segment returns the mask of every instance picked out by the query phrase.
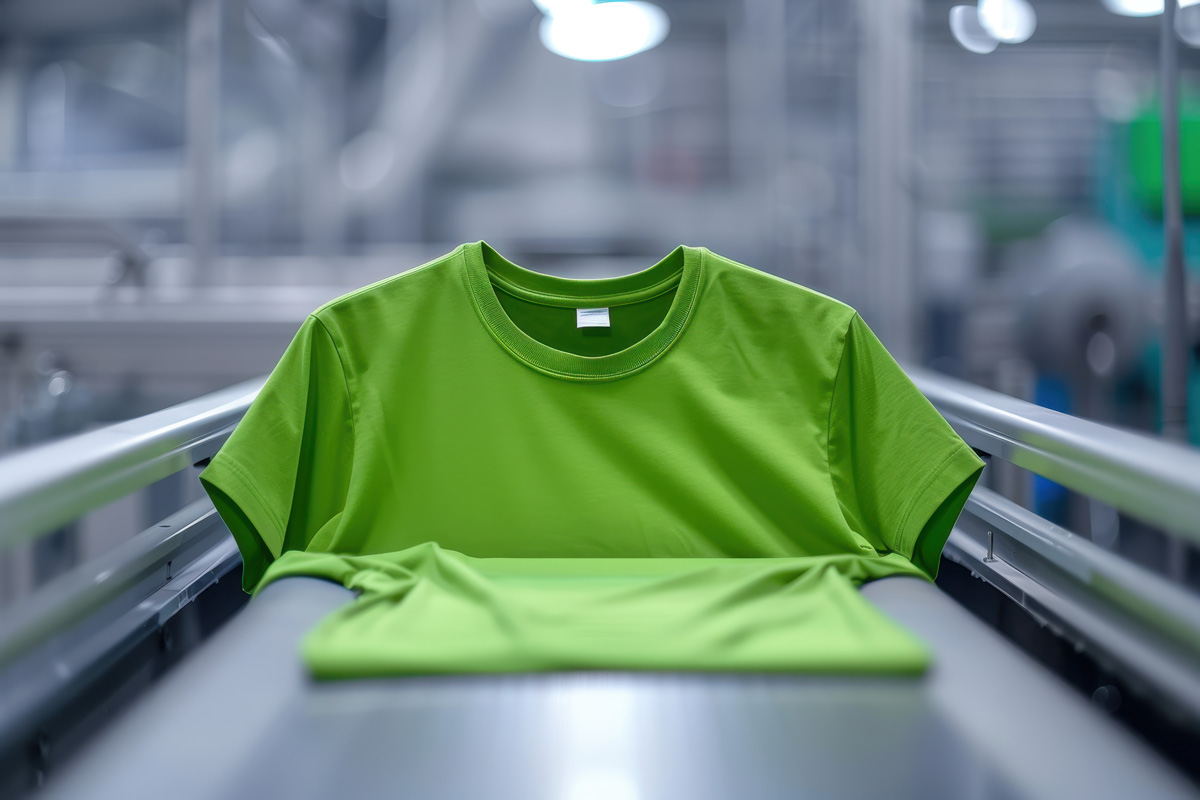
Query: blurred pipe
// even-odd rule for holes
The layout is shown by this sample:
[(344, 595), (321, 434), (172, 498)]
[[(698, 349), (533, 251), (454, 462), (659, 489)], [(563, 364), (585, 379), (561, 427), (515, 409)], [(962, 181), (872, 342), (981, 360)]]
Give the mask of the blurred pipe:
[[(351, 210), (376, 217), (383, 211), (384, 229), (394, 234), (398, 229), (412, 237), (421, 235), (422, 193), (426, 172), (437, 163), (437, 155), (453, 125), (459, 121), (479, 86), (501, 71), (520, 49), (512, 44), (536, 13), (536, 6), (515, 4), (516, 13), (502, 21), (485, 19), (473, 2), (429, 0), (414, 4), (406, 0), (392, 0), (389, 18), (399, 20), (415, 6), (421, 15), (418, 29), (407, 41), (390, 35), (388, 63), (385, 69), (380, 110), (369, 126), (388, 135), (395, 144), (395, 160), (370, 190), (352, 193), (346, 198)], [(406, 209), (402, 215), (391, 213), (400, 206)]]
[(1162, 375), (1162, 401), (1163, 433), (1170, 439), (1187, 440), (1187, 396), (1186, 311), (1179, 139), (1178, 56), (1174, 25), (1176, 2), (1166, 2), (1161, 21), (1160, 80), (1162, 100), (1162, 147), (1165, 260), (1164, 268), (1165, 320)]
[(216, 184), (219, 172), (217, 160), (220, 101), (220, 62), (221, 0), (190, 0), (187, 13), (186, 28), (187, 63), (186, 86), (187, 157), (186, 226), (187, 239), (192, 251), (192, 283), (197, 284), (211, 282), (211, 266), (216, 252), (219, 225), (218, 188)]
[(345, 240), (347, 211), (338, 165), (340, 153), (346, 138), (346, 96), (349, 88), (347, 77), (351, 31), (351, 6), (331, 5), (319, 18), (322, 32), (317, 45), (307, 47), (302, 76), (301, 123), (299, 133), (303, 194), (302, 238), (305, 252), (311, 255), (332, 255), (341, 249)]
[[(1165, 305), (1161, 375), (1163, 433), (1167, 438), (1186, 442), (1188, 438), (1187, 399), (1188, 360), (1187, 355), (1187, 335), (1179, 140), (1178, 54), (1175, 30), (1176, 0), (1166, 0), (1160, 30), (1160, 78), (1161, 96), (1164, 235), (1164, 297)], [(1187, 550), (1178, 539), (1170, 539), (1167, 555), (1167, 569), (1174, 579), (1183, 581), (1187, 566)]]
[(911, 175), (913, 164), (913, 116), (918, 98), (915, 55), (916, 7), (913, 0), (859, 0), (858, 15), (861, 32), (859, 47), (859, 181), (858, 217), (863, 245), (863, 272), (855, 284), (866, 289), (863, 298), (845, 298), (864, 309), (866, 318), (898, 359), (915, 358), (915, 328), (914, 207)]
[(732, 172), (738, 188), (757, 198), (763, 215), (769, 220), (770, 242), (764, 257), (779, 272), (790, 273), (792, 265), (785, 265), (780, 257), (784, 230), (797, 224), (796, 220), (782, 218), (778, 200), (783, 187), (787, 129), (787, 9), (784, 0), (745, 0), (741, 6), (739, 23), (732, 26), (726, 63), (732, 113), (728, 117)]
[(729, 118), (733, 170), (737, 181), (743, 187), (754, 184), (769, 186), (777, 174), (784, 148), (786, 124), (786, 7), (780, 0), (746, 0), (741, 7), (740, 20), (732, 26), (727, 63), (731, 102), (736, 111)]
[[(398, 147), (397, 159), (376, 190), (380, 196), (413, 192), (420, 181), (424, 168), (430, 164), (450, 122), (450, 115), (444, 109), (459, 107), (467, 70), (461, 68), (461, 62), (479, 58), (483, 22), (467, 18), (465, 27), (459, 33), (466, 47), (451, 46), (452, 16), (457, 4), (419, 3), (420, 26), (409, 43), (400, 42), (389, 32), (389, 55), (384, 78), (383, 101), (373, 126), (389, 133)], [(403, 0), (392, 0), (390, 19), (401, 19)]]

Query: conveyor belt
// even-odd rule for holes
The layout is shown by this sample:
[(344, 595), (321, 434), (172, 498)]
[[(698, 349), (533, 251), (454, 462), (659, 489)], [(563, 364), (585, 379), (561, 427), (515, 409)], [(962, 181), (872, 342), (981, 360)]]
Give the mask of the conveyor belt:
[(271, 585), (202, 649), (139, 702), (47, 787), (46, 797), (290, 798), (373, 797), (651, 800), (655, 798), (934, 798), (1193, 798), (1200, 795), (1162, 760), (935, 588), (911, 578), (888, 579), (866, 586), (863, 594), (934, 647), (938, 666), (923, 679), (580, 673), (576, 674), (430, 678), (312, 684), (295, 654), (298, 640), (317, 620), (352, 596), (340, 586), (294, 577)]

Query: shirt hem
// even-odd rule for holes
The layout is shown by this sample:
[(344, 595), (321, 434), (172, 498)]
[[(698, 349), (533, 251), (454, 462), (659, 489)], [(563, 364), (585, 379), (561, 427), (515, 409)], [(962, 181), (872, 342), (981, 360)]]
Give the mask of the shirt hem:
[[(251, 594), (267, 567), (281, 553), (285, 528), (270, 510), (244, 469), (234, 461), (215, 457), (198, 477), (235, 541), (243, 558), (243, 590)], [(268, 531), (279, 542), (274, 548), (263, 532)], [(232, 508), (221, 508), (227, 502)]]

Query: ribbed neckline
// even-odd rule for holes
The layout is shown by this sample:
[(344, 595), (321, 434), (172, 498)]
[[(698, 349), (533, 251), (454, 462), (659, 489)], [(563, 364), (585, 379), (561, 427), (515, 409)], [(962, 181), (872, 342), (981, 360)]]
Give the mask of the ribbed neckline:
[[(681, 245), (648, 269), (630, 275), (599, 279), (571, 279), (534, 272), (509, 261), (483, 240), (460, 246), (466, 283), (481, 321), (496, 341), (513, 356), (545, 374), (572, 380), (613, 380), (644, 369), (669, 349), (685, 328), (696, 302), (703, 263), (703, 249)], [(551, 306), (583, 308), (616, 306), (644, 300), (677, 288), (672, 304), (661, 323), (641, 340), (620, 351), (599, 356), (585, 356), (557, 349), (525, 333), (506, 313), (496, 294), (497, 287), (518, 297)]]

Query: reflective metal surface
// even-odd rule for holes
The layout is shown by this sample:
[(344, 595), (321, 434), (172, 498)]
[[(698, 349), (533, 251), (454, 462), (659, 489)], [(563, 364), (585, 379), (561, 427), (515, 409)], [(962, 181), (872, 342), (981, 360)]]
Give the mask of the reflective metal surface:
[(286, 796), (290, 798), (375, 797), (653, 800), (659, 798), (1061, 798), (1196, 797), (1195, 792), (1148, 750), (925, 581), (903, 578), (874, 582), (863, 591), (871, 601), (926, 641), (935, 653), (935, 666), (924, 679), (853, 679), (841, 677), (582, 673), (313, 683), (306, 678), (296, 645), (313, 623), (352, 597), (341, 586), (295, 577), (271, 585), (201, 652), (158, 687), (58, 779), (52, 777), (45, 797), (157, 797), (168, 785), (173, 798)]
[(1108, 504), (1145, 521), (1200, 544), (1200, 451), (1043, 408), (1005, 395), (921, 369), (905, 369), (923, 393), (969, 445)]
[[(86, 621), (93, 626), (103, 625), (102, 611), (124, 594), (148, 595), (169, 581), (178, 579), (194, 558), (218, 545), (232, 546), (232, 539), (208, 500), (200, 500), (108, 552), (81, 565), (43, 587), (23, 602), (0, 614), (0, 669), (33, 647), (74, 626)], [(233, 553), (240, 560), (233, 545)]]
[(967, 567), (1083, 649), (1118, 667), (1123, 675), (1134, 678), (1143, 689), (1172, 710), (1200, 719), (1200, 597), (1022, 508), (987, 489), (977, 487), (944, 551), (946, 557)]
[(212, 456), (242, 417), (264, 380), (257, 379), (145, 416), (41, 446), (0, 459), (0, 548), (38, 536), (92, 509), (123, 496)]

